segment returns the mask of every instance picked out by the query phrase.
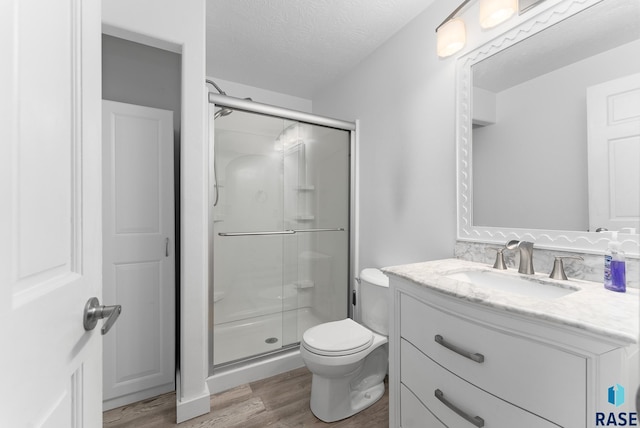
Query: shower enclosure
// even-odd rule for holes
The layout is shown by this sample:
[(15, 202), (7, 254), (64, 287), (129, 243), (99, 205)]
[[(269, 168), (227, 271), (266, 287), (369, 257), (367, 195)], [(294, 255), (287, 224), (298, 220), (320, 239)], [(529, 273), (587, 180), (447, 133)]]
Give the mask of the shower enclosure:
[(347, 317), (349, 310), (350, 279), (351, 205), (351, 152), (354, 124), (292, 111), (244, 100), (210, 94), (210, 140), (210, 329), (211, 373), (269, 357), (279, 352), (296, 350), (305, 330), (314, 325)]

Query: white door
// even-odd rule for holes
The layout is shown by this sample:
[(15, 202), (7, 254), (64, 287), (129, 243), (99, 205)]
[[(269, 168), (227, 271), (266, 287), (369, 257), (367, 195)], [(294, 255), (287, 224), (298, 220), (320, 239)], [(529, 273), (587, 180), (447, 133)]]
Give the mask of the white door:
[(104, 410), (110, 409), (175, 390), (175, 300), (174, 201), (173, 112), (164, 110), (104, 100), (103, 105), (103, 252), (104, 305), (122, 304), (122, 315), (112, 330), (104, 339)]
[(619, 230), (626, 227), (640, 229), (640, 74), (636, 74), (587, 88), (588, 136), (589, 204), (589, 216), (590, 230), (594, 231), (598, 228), (605, 228), (609, 230)]
[(86, 302), (93, 296), (101, 298), (101, 155), (100, 151), (101, 45), (100, 1), (91, 0), (2, 0), (0, 4), (0, 123), (0, 320), (0, 365), (3, 371), (0, 386), (0, 427), (100, 427), (102, 423), (101, 405), (102, 339), (100, 327), (86, 332), (83, 326), (83, 312)]

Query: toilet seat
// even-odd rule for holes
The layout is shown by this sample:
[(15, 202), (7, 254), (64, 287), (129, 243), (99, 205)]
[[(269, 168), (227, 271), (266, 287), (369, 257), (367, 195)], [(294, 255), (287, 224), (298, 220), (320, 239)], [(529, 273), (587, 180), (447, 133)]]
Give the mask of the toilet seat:
[(302, 343), (307, 350), (316, 354), (327, 356), (340, 356), (354, 354), (369, 348), (373, 342), (374, 337), (372, 332), (351, 319), (348, 318), (343, 320), (325, 323), (316, 326), (309, 329), (303, 334)]

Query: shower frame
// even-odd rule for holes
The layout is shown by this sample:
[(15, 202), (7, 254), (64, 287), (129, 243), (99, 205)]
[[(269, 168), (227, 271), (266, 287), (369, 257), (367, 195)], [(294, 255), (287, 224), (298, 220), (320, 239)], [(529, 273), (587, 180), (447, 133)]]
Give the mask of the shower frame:
[[(347, 306), (348, 316), (354, 318), (353, 307), (359, 262), (358, 257), (359, 228), (357, 219), (358, 205), (358, 158), (357, 154), (358, 138), (358, 121), (350, 122), (257, 102), (247, 99), (242, 99), (220, 94), (208, 92), (208, 101), (214, 108), (227, 108), (240, 111), (259, 114), (347, 131), (350, 133), (349, 161), (349, 236), (348, 267), (349, 275), (348, 283)], [(213, 363), (213, 342), (214, 306), (213, 302), (214, 272), (213, 242), (214, 238), (213, 219), (214, 201), (216, 197), (214, 169), (215, 143), (208, 145), (209, 178), (208, 185), (208, 222), (209, 226), (208, 245), (209, 250), (208, 257), (208, 349), (209, 355), (208, 359), (209, 377), (217, 373)], [(248, 358), (244, 360), (224, 365), (223, 370), (236, 370), (248, 363), (270, 358), (276, 355), (291, 352), (292, 345), (273, 352)], [(208, 131), (213, 134), (214, 124), (214, 115), (210, 113)]]

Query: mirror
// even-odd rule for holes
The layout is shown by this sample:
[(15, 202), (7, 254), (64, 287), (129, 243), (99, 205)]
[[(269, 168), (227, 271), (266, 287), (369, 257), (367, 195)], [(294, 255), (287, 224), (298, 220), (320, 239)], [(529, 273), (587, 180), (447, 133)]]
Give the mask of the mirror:
[[(631, 255), (638, 255), (638, 232), (640, 225), (640, 63), (640, 3), (635, 0), (604, 0), (594, 1), (563, 1), (547, 9), (496, 39), (465, 56), (458, 63), (458, 188), (459, 239), (504, 243), (505, 239), (532, 239), (541, 247), (590, 252), (605, 250), (610, 235), (594, 232), (598, 227), (613, 230), (633, 227), (622, 235), (624, 250)], [(611, 131), (611, 122), (621, 122), (626, 128), (622, 131)]]

